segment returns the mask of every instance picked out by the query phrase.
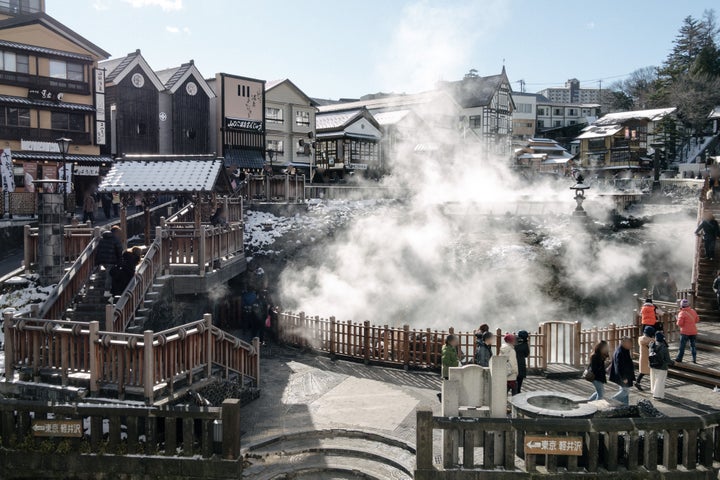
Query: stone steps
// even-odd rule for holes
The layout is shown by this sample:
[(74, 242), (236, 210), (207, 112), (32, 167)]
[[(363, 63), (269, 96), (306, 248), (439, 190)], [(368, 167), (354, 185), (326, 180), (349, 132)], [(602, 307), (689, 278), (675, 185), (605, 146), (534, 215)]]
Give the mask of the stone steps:
[(288, 478), (297, 479), (359, 479), (412, 479), (415, 462), (415, 449), (401, 441), (372, 433), (348, 430), (326, 430), (320, 431), (299, 432), (278, 437), (251, 446), (243, 451), (248, 467), (244, 469), (243, 478), (263, 480)]

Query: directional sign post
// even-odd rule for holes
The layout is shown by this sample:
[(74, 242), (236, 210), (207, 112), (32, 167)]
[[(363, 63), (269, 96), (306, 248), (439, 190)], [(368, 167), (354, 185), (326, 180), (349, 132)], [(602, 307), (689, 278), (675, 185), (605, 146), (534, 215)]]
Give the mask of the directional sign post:
[(583, 448), (583, 442), (581, 437), (559, 436), (561, 437), (533, 436), (526, 436), (524, 440), (525, 442), (525, 454), (549, 455), (582, 456)]
[(34, 436), (41, 437), (82, 437), (83, 433), (82, 422), (81, 420), (34, 420), (32, 423), (31, 429)]

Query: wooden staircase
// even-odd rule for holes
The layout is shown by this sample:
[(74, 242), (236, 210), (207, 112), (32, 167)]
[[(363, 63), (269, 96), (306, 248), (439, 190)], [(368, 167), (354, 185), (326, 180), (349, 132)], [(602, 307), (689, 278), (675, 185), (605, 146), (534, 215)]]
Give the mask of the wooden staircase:
[[(695, 268), (696, 275), (695, 284), (696, 286), (695, 307), (702, 321), (720, 321), (720, 314), (715, 293), (712, 288), (713, 282), (720, 267), (720, 254), (716, 251), (712, 262), (704, 255), (702, 238), (698, 237), (698, 244), (696, 249)], [(699, 207), (699, 218), (701, 218), (704, 212), (711, 211), (716, 218), (720, 218), (720, 203), (714, 203), (702, 200), (701, 199)]]

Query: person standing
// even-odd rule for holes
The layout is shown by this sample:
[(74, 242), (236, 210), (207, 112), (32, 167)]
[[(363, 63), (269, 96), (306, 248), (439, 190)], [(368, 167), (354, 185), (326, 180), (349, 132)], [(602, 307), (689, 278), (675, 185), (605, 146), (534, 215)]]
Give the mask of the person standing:
[(595, 345), (593, 352), (590, 358), (590, 369), (593, 374), (594, 378), (592, 382), (596, 390), (589, 399), (591, 401), (598, 400), (602, 400), (604, 397), (605, 384), (607, 383), (607, 371), (606, 364), (609, 357), (609, 346), (606, 340), (602, 340)]
[(516, 337), (512, 334), (506, 334), (504, 337), (504, 342), (500, 349), (500, 355), (507, 357), (507, 388), (513, 395), (517, 395), (517, 387), (518, 365), (517, 356), (515, 352)]
[(681, 300), (681, 309), (678, 313), (677, 320), (677, 326), (679, 327), (681, 336), (678, 354), (675, 361), (679, 363), (683, 360), (686, 346), (689, 340), (693, 363), (697, 363), (696, 337), (698, 332), (697, 325), (700, 321), (699, 316), (695, 310), (691, 308), (687, 299)]
[(522, 330), (518, 331), (515, 347), (515, 351), (517, 359), (518, 369), (516, 394), (521, 393), (523, 381), (527, 376), (527, 360), (530, 354), (529, 339), (528, 331)]
[(112, 192), (112, 204), (113, 214), (115, 217), (119, 217), (120, 201), (120, 196), (118, 192)]
[(643, 331), (645, 327), (649, 326), (653, 327), (656, 331), (663, 330), (662, 322), (660, 320), (660, 316), (662, 312), (653, 302), (653, 298), (646, 298), (646, 299), (641, 308), (641, 328)]
[(614, 352), (610, 373), (610, 380), (619, 386), (619, 390), (611, 399), (619, 401), (625, 405), (629, 405), (629, 391), (632, 386), (635, 379), (634, 366), (631, 353), (632, 345), (632, 340), (628, 337), (623, 337), (620, 344)]
[(102, 233), (99, 243), (95, 260), (96, 266), (102, 266), (106, 273), (104, 292), (104, 297), (111, 297), (112, 281), (111, 270), (121, 262), (123, 251), (122, 243), (120, 239), (121, 232), (119, 226), (113, 226), (110, 231), (107, 230)]
[(101, 204), (105, 219), (109, 220), (111, 217), (112, 197), (106, 191), (100, 195)]
[(494, 335), (491, 332), (487, 331), (482, 334), (476, 346), (475, 359), (475, 364), (484, 367), (489, 367), (490, 360), (493, 354)]
[(674, 364), (669, 353), (669, 348), (666, 342), (664, 334), (658, 331), (655, 335), (655, 341), (649, 345), (650, 352), (649, 363), (651, 368), (650, 373), (650, 378), (651, 392), (654, 399), (664, 399), (665, 393), (665, 386), (668, 372), (668, 368)]
[(638, 339), (639, 351), (639, 374), (635, 382), (635, 385), (638, 390), (643, 391), (643, 389), (640, 383), (645, 376), (650, 374), (649, 353), (649, 346), (654, 340), (655, 334), (656, 332), (654, 328), (650, 326), (645, 326), (643, 333)]
[(716, 244), (716, 240), (720, 233), (720, 226), (714, 216), (710, 211), (704, 213), (702, 222), (698, 226), (695, 231), (695, 235), (703, 235), (705, 257), (711, 261), (714, 260)]
[(83, 205), (83, 223), (89, 221), (93, 224), (95, 222), (94, 217), (95, 212), (97, 208), (96, 201), (94, 196), (90, 191), (85, 194)]
[(458, 337), (452, 334), (446, 336), (445, 344), (442, 349), (442, 378), (446, 380), (449, 378), (449, 368), (459, 366), (459, 362), (458, 349), (459, 341)]

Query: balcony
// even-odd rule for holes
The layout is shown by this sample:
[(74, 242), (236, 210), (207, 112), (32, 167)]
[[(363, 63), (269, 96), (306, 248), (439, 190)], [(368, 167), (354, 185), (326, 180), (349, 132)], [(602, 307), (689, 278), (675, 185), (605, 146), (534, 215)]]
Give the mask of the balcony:
[(57, 91), (82, 95), (90, 95), (90, 90), (89, 83), (55, 78), (38, 76), (22, 73), (6, 71), (0, 70), (0, 84), (7, 85), (31, 88), (46, 88)]
[(43, 11), (39, 2), (32, 2), (13, 0), (15, 1), (7, 0), (0, 0), (0, 14), (19, 15), (38, 13)]
[(54, 142), (61, 137), (67, 137), (73, 139), (73, 145), (92, 145), (91, 136), (89, 132), (69, 132), (60, 130), (44, 129), (27, 127), (3, 126), (2, 140), (24, 140), (48, 142)]

